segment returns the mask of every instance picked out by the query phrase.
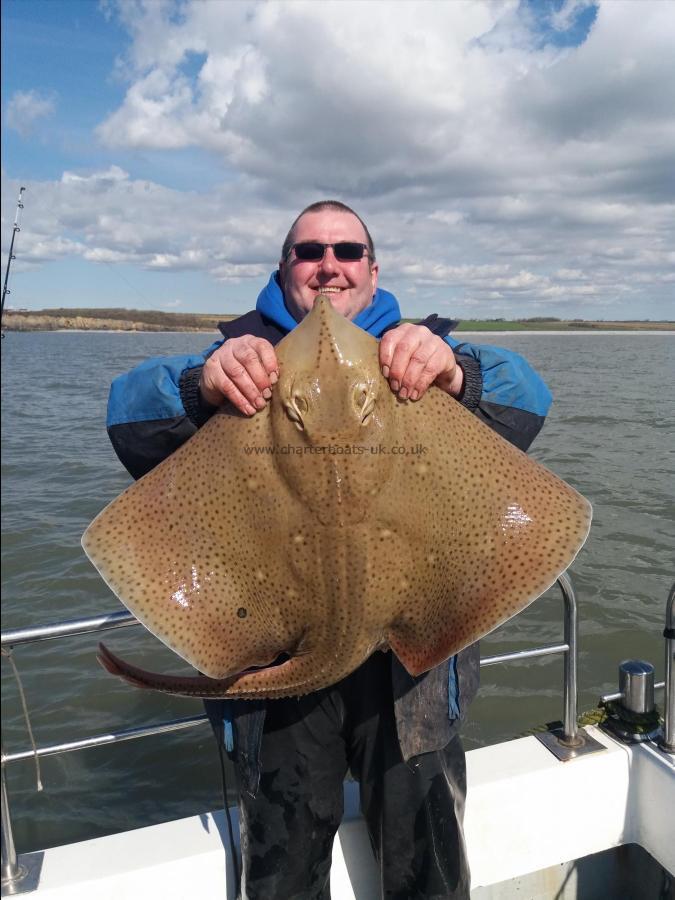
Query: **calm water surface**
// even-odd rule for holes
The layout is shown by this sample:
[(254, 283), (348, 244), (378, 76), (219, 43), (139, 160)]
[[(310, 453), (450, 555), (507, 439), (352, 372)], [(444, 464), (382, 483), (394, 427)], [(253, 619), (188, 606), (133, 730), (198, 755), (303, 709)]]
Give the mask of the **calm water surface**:
[[(675, 382), (675, 337), (655, 334), (508, 334), (465, 338), (503, 345), (522, 353), (543, 375), (555, 395), (554, 408), (531, 454), (585, 494), (594, 505), (594, 524), (588, 541), (572, 568), (581, 614), (580, 710), (594, 707), (600, 694), (615, 689), (617, 662), (628, 656), (640, 656), (656, 663), (658, 681), (663, 677), (662, 631), (666, 596), (674, 576), (675, 521), (674, 450), (675, 402), (665, 386)], [(121, 609), (82, 552), (79, 537), (93, 517), (131, 482), (109, 445), (103, 421), (110, 379), (147, 357), (198, 351), (210, 343), (211, 335), (71, 333), (7, 334), (2, 343), (2, 530), (3, 630)], [(217, 756), (208, 726), (186, 732), (42, 760), (43, 792), (36, 792), (34, 766), (26, 761), (9, 765), (9, 789), (20, 852), (204, 811), (221, 803)], [(95, 662), (96, 637), (85, 636), (17, 648), (13, 654), (21, 673), (37, 744), (45, 745), (201, 712), (199, 702), (137, 691), (105, 674)], [(508, 738), (561, 715), (561, 659), (552, 658), (482, 670), (482, 689), (463, 733), (468, 748)], [(562, 639), (559, 591), (555, 589), (483, 642), (485, 655)], [(29, 747), (12, 669), (2, 660), (4, 745), (9, 753)], [(145, 656), (147, 667), (171, 668), (169, 654), (138, 627), (108, 635), (108, 643), (123, 656)]]

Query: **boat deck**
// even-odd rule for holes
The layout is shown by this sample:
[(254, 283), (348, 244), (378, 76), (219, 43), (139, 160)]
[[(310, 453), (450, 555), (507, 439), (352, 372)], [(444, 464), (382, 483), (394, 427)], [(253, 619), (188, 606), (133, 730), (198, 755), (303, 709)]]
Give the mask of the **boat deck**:
[[(578, 887), (592, 877), (589, 864), (575, 863), (597, 853), (604, 885), (603, 898), (608, 898), (608, 850), (626, 846), (617, 863), (624, 866), (627, 853), (643, 864), (640, 885), (659, 884), (658, 893), (635, 893), (636, 898), (667, 896), (675, 880), (675, 844), (672, 813), (675, 808), (675, 764), (672, 757), (652, 744), (622, 745), (598, 728), (589, 727), (587, 732), (607, 749), (562, 763), (535, 737), (528, 737), (468, 752), (468, 790), (465, 828), (475, 900), (499, 900), (503, 898), (590, 897), (596, 894)], [(236, 897), (224, 814), (219, 811), (22, 856), (21, 863), (31, 862), (38, 873), (40, 900), (141, 900), (159, 895), (165, 900), (220, 900)], [(345, 817), (335, 842), (331, 886), (335, 900), (370, 900), (379, 896), (379, 880), (364, 824), (358, 813), (358, 786), (345, 784)], [(623, 879), (622, 900), (634, 896)]]

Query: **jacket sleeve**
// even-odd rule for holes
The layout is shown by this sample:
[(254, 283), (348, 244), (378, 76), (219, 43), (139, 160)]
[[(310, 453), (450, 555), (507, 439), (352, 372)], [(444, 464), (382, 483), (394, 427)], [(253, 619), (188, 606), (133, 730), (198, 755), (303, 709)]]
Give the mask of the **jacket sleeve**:
[(201, 370), (205, 361), (223, 341), (217, 341), (202, 354), (150, 359), (114, 380), (110, 389), (107, 413), (107, 430), (114, 449), (123, 465), (134, 478), (140, 478), (186, 442), (215, 410), (201, 402), (198, 386)]
[(542, 427), (553, 398), (544, 382), (523, 357), (511, 351), (489, 345), (480, 345), (461, 342), (448, 335), (445, 340), (454, 351), (457, 362), (464, 371), (464, 386), (460, 402), (500, 435), (523, 451), (527, 450)]
[[(151, 359), (115, 379), (111, 387), (108, 405), (107, 425), (109, 437), (120, 460), (134, 478), (140, 478), (167, 457), (192, 436), (215, 410), (200, 401), (198, 386), (202, 367), (206, 359), (223, 341), (218, 341), (201, 354)], [(510, 351), (491, 346), (462, 343), (447, 335), (446, 339), (464, 372), (464, 389), (459, 401), (505, 438), (523, 450), (527, 449), (540, 429), (551, 402), (551, 395), (542, 380), (523, 358)]]

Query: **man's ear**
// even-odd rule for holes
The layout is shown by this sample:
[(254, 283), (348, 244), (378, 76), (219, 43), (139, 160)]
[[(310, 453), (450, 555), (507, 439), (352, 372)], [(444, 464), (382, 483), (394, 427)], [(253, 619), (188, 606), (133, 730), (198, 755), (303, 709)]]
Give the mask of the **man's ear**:
[(370, 267), (371, 280), (373, 289), (373, 296), (377, 289), (378, 279), (379, 265), (374, 261)]

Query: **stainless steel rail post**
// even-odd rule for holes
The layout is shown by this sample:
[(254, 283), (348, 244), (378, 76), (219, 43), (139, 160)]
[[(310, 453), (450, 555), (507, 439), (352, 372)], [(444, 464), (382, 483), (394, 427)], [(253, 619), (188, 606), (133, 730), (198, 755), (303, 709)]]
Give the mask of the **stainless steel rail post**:
[(577, 694), (578, 634), (579, 629), (576, 597), (571, 580), (567, 573), (563, 573), (558, 579), (564, 602), (564, 673), (563, 696), (563, 730), (557, 729), (535, 734), (536, 738), (560, 760), (564, 762), (581, 755), (604, 750), (604, 746), (583, 729), (578, 728)]
[(564, 705), (563, 726), (563, 733), (559, 741), (568, 747), (580, 747), (584, 740), (579, 736), (577, 724), (578, 712), (578, 690), (577, 685), (578, 663), (578, 618), (576, 596), (569, 576), (564, 572), (558, 580), (563, 596), (565, 608), (564, 623), (564, 640), (568, 648), (564, 655), (564, 688), (563, 701)]
[(5, 763), (3, 759), (1, 766), (2, 803), (1, 810), (2, 837), (1, 844), (1, 878), (3, 887), (14, 884), (24, 876), (25, 870), (19, 866), (14, 840), (10, 813), (6, 780)]
[(663, 735), (659, 745), (668, 753), (675, 753), (675, 668), (673, 661), (675, 654), (675, 618), (674, 614), (675, 592), (675, 584), (672, 585), (668, 598), (666, 609), (666, 621), (664, 633), (665, 641), (665, 687)]

